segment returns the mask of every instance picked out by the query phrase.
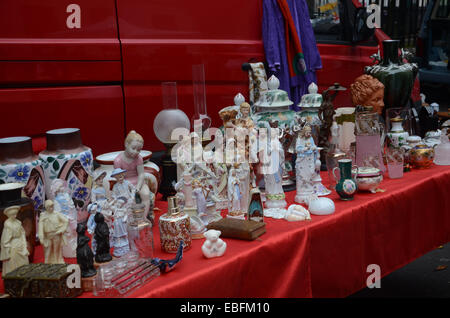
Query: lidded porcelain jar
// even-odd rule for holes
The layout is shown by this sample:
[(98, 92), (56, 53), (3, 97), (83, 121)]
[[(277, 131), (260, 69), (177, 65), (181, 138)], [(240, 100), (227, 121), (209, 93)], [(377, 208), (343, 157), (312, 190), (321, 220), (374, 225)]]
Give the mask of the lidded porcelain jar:
[(400, 147), (407, 144), (407, 138), (409, 137), (409, 133), (405, 131), (404, 130), (402, 124), (403, 124), (403, 120), (399, 117), (395, 117), (390, 119), (392, 125), (391, 129), (387, 134), (387, 136), (392, 146), (396, 147)]
[(378, 186), (383, 180), (383, 175), (381, 170), (377, 168), (371, 167), (358, 167), (356, 172), (355, 168), (353, 171), (355, 173), (357, 172), (356, 182), (358, 190), (363, 191), (369, 191), (375, 193)]
[(34, 209), (38, 210), (43, 208), (43, 204), (45, 200), (45, 174), (38, 156), (34, 154), (32, 147), (32, 141), (30, 137), (19, 137), (0, 138), (0, 183), (22, 183), (26, 186), (23, 187), (23, 195), (29, 198), (33, 201)]
[(295, 170), (292, 161), (292, 153), (288, 151), (292, 141), (295, 146), (295, 133), (293, 130), (296, 120), (297, 113), (291, 109), (291, 105), (293, 105), (293, 101), (290, 100), (287, 92), (279, 89), (280, 83), (277, 77), (272, 75), (267, 82), (269, 90), (265, 92), (255, 104), (256, 112), (251, 116), (257, 127), (264, 128), (270, 128), (269, 122), (278, 122), (278, 126), (282, 133), (281, 134), (280, 141), (283, 146), (285, 157), (285, 161), (283, 177), (283, 186), (284, 190), (294, 190), (290, 187), (295, 187)]
[(410, 162), (409, 153), (411, 149), (417, 145), (422, 144), (423, 144), (422, 140), (420, 136), (412, 135), (414, 136), (411, 136), (407, 137), (407, 142), (406, 144), (401, 146), (401, 147), (404, 151), (404, 156), (405, 164), (407, 163), (409, 164)]
[(190, 220), (189, 215), (180, 210), (175, 195), (168, 198), (168, 212), (162, 215), (159, 219), (159, 223), (161, 250), (167, 253), (176, 253), (181, 240), (184, 242), (183, 250), (188, 250), (191, 246), (191, 240)]
[(46, 131), (47, 146), (45, 150), (39, 153), (39, 157), (42, 161), (42, 165), (45, 173), (46, 193), (47, 198), (52, 198), (51, 188), (51, 184), (54, 179), (60, 179), (65, 180), (73, 198), (77, 208), (85, 208), (89, 202), (92, 184), (93, 162), (92, 150), (82, 144), (80, 129), (76, 128), (64, 128)]
[(299, 113), (300, 117), (305, 118), (308, 123), (312, 126), (313, 130), (313, 137), (317, 146), (319, 141), (318, 141), (321, 122), (319, 115), (319, 109), (322, 103), (323, 99), (322, 95), (318, 93), (318, 88), (315, 83), (311, 83), (308, 87), (308, 91), (309, 93), (302, 96), (301, 101), (298, 105), (300, 109)]

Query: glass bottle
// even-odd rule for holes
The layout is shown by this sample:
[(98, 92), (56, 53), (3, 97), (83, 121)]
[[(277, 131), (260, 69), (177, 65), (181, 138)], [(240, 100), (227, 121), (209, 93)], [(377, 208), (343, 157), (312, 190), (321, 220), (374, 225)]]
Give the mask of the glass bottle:
[(138, 253), (140, 258), (153, 258), (153, 247), (154, 249), (153, 238), (152, 225), (144, 216), (144, 204), (134, 204), (130, 213), (128, 221), (128, 237), (130, 245), (130, 250)]

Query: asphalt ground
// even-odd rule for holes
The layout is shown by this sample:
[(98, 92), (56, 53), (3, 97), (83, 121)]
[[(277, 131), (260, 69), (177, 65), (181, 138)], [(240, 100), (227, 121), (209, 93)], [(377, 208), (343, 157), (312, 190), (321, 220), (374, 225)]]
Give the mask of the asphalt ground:
[(366, 288), (348, 297), (351, 298), (450, 298), (450, 242), (439, 248), (435, 249), (405, 266), (390, 274), (381, 279), (380, 284), (380, 288)]

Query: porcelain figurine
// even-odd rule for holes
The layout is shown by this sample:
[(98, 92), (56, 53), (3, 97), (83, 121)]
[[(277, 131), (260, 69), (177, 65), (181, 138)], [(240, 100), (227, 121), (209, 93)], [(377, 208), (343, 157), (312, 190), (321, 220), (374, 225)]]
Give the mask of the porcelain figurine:
[(269, 144), (267, 151), (267, 158), (264, 151), (261, 152), (263, 165), (262, 169), (264, 177), (265, 187), (265, 192), (266, 200), (265, 204), (267, 208), (283, 208), (287, 206), (287, 204), (282, 184), (283, 180), (284, 154), (284, 150), (282, 147), (278, 137), (271, 134)]
[(1, 236), (0, 251), (0, 259), (2, 262), (2, 274), (3, 276), (21, 266), (29, 264), (28, 256), (29, 252), (27, 248), (27, 243), (24, 229), (20, 220), (17, 220), (16, 217), (20, 209), (20, 206), (10, 206), (3, 211), (3, 213), (8, 219), (4, 222), (3, 229)]
[(116, 201), (114, 212), (113, 235), (113, 242), (112, 246), (114, 247), (113, 255), (116, 257), (120, 257), (124, 255), (130, 251), (129, 244), (127, 229), (127, 221), (128, 213), (129, 209), (127, 208), (125, 200), (119, 197)]
[(195, 198), (197, 209), (198, 216), (201, 218), (207, 214), (207, 211), (206, 196), (204, 192), (204, 188), (201, 183), (199, 179), (194, 179), (192, 183), (193, 187), (193, 197)]
[(296, 164), (297, 192), (295, 198), (295, 202), (300, 203), (306, 203), (309, 196), (314, 193), (313, 183), (312, 181), (316, 173), (315, 170), (315, 166), (317, 158), (317, 151), (311, 132), (311, 127), (307, 124), (305, 124), (296, 142), (296, 151), (297, 155)]
[(104, 216), (100, 213), (96, 213), (95, 218), (96, 225), (94, 233), (94, 238), (96, 242), (95, 262), (100, 263), (108, 262), (112, 260), (112, 256), (110, 254), (110, 231), (108, 226), (105, 222)]
[(440, 136), (440, 144), (436, 145), (434, 149), (435, 155), (434, 159), (434, 163), (437, 165), (450, 165), (450, 142), (446, 132), (446, 130), (442, 130), (442, 132)]
[(259, 189), (254, 187), (251, 191), (250, 196), (251, 197), (249, 206), (248, 210), (247, 219), (249, 220), (260, 221), (264, 221), (264, 209), (261, 197), (261, 193)]
[(66, 243), (63, 247), (63, 256), (67, 258), (76, 258), (77, 236), (76, 229), (78, 221), (78, 213), (76, 209), (68, 188), (65, 181), (61, 179), (56, 179), (52, 181), (51, 189), (53, 197), (54, 210), (61, 213), (67, 217), (69, 222), (68, 228), (66, 234), (65, 232)]
[(107, 175), (106, 171), (95, 170), (93, 178), (94, 180), (94, 184), (92, 188), (91, 195), (91, 202), (88, 206), (87, 209), (90, 214), (87, 223), (87, 229), (90, 234), (93, 234), (95, 226), (94, 216), (96, 212), (102, 212), (102, 210), (110, 210), (110, 200), (108, 200), (109, 191), (107, 190), (107, 186), (104, 185), (105, 176)]
[(205, 231), (204, 236), (206, 239), (202, 246), (202, 252), (205, 257), (208, 258), (220, 257), (224, 255), (225, 251), (226, 251), (227, 245), (223, 240), (219, 238), (221, 234), (221, 231), (210, 229), (212, 230)]
[(77, 242), (77, 264), (79, 264), (81, 271), (81, 275), (83, 278), (90, 277), (96, 275), (97, 271), (94, 266), (94, 255), (89, 245), (90, 238), (86, 234), (87, 226), (83, 223), (79, 223), (77, 226), (77, 235), (78, 233)]
[(214, 162), (213, 164), (213, 168), (215, 172), (216, 178), (215, 195), (217, 199), (217, 201), (216, 205), (218, 209), (223, 209), (227, 208), (228, 204), (227, 203), (228, 199), (227, 198), (227, 185), (228, 173), (227, 169), (226, 164), (222, 163), (218, 163)]
[(383, 179), (383, 175), (380, 169), (372, 167), (358, 167), (357, 170), (356, 184), (359, 191), (368, 191), (372, 193), (376, 193), (377, 187), (381, 183)]
[(319, 196), (324, 196), (328, 195), (332, 192), (322, 184), (322, 179), (320, 173), (321, 169), (320, 152), (324, 149), (320, 147), (316, 147), (317, 156), (316, 154), (315, 169), (315, 174), (312, 179), (314, 193)]
[(128, 133), (128, 134), (125, 140), (125, 150), (114, 159), (114, 167), (115, 169), (119, 168), (126, 171), (125, 179), (131, 183), (135, 187), (135, 191), (140, 197), (145, 207), (145, 217), (149, 217), (153, 220), (153, 210), (150, 211), (151, 205), (154, 205), (155, 194), (150, 191), (149, 183), (151, 180), (146, 174), (144, 170), (143, 158), (139, 156), (144, 144), (144, 138), (133, 130)]
[(231, 167), (229, 171), (228, 184), (228, 192), (229, 206), (228, 215), (233, 217), (238, 216), (242, 214), (241, 203), (242, 194), (241, 187), (241, 181), (238, 175), (238, 171), (236, 167)]
[(114, 198), (118, 198), (121, 197), (126, 199), (126, 204), (130, 208), (135, 201), (135, 195), (137, 190), (131, 182), (125, 178), (126, 174), (126, 170), (119, 168), (115, 168), (111, 174), (111, 177), (115, 178), (118, 181), (114, 185), (112, 191)]
[(38, 235), (40, 241), (44, 248), (44, 262), (47, 264), (64, 264), (63, 251), (63, 247), (66, 243), (66, 238), (65, 234), (69, 226), (69, 219), (63, 214), (54, 209), (54, 202), (51, 200), (46, 200), (44, 204), (45, 208), (45, 211), (41, 213), (39, 218)]
[(292, 222), (298, 221), (311, 220), (310, 212), (307, 209), (300, 205), (293, 204), (288, 207), (286, 215), (284, 217), (285, 220)]
[(318, 215), (327, 215), (331, 214), (335, 212), (335, 205), (333, 201), (331, 199), (323, 197), (318, 197), (315, 195), (313, 195), (309, 197), (308, 202), (308, 209), (311, 214)]

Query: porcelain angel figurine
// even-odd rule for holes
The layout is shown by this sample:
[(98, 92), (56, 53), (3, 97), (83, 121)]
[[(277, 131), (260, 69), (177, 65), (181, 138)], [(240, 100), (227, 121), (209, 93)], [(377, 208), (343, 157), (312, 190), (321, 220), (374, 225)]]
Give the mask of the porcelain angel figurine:
[(69, 219), (63, 214), (54, 209), (54, 202), (51, 200), (46, 200), (44, 204), (45, 211), (40, 214), (38, 229), (38, 236), (40, 241), (44, 248), (45, 264), (64, 264), (63, 251), (63, 246), (67, 243), (65, 234), (69, 226)]
[(300, 203), (308, 203), (309, 198), (314, 192), (313, 184), (312, 180), (315, 175), (315, 170), (317, 155), (317, 150), (313, 139), (310, 125), (306, 123), (303, 127), (296, 142), (296, 149), (297, 157), (295, 167), (296, 165), (296, 180), (297, 192), (295, 198), (295, 202)]
[(107, 173), (104, 171), (99, 171), (95, 170), (93, 178), (94, 180), (94, 184), (91, 193), (91, 202), (88, 206), (87, 209), (90, 214), (87, 224), (88, 233), (92, 234), (95, 228), (95, 224), (94, 217), (96, 212), (104, 213), (108, 215), (112, 215), (111, 208), (114, 202), (107, 197), (110, 195), (109, 190), (107, 190), (107, 186), (104, 185), (104, 179)]
[(196, 203), (197, 209), (197, 213), (200, 218), (205, 215), (207, 211), (206, 198), (202, 184), (199, 179), (194, 179), (192, 183), (193, 189), (192, 193)]
[(4, 214), (8, 219), (4, 222), (3, 231), (1, 236), (0, 253), (0, 259), (2, 262), (2, 276), (12, 271), (21, 266), (29, 264), (27, 244), (25, 233), (25, 231), (20, 220), (17, 220), (16, 217), (20, 209), (20, 206), (10, 206), (4, 210)]
[(263, 165), (262, 170), (264, 176), (265, 186), (266, 201), (265, 203), (267, 208), (283, 208), (287, 206), (284, 191), (282, 186), (284, 161), (284, 150), (280, 142), (278, 134), (273, 134), (278, 130), (274, 130), (270, 135), (269, 144), (267, 151), (262, 151), (261, 153)]
[(63, 247), (63, 256), (67, 258), (76, 258), (77, 238), (77, 233), (76, 233), (78, 213), (76, 209), (73, 201), (70, 195), (70, 191), (66, 185), (65, 181), (61, 179), (54, 179), (51, 185), (51, 190), (54, 198), (53, 202), (54, 204), (54, 210), (63, 214), (68, 218), (69, 223), (65, 237), (66, 243)]
[(130, 251), (128, 238), (127, 225), (128, 209), (124, 198), (118, 198), (115, 205), (114, 210), (113, 238), (113, 242), (112, 246), (114, 247), (113, 255), (116, 257), (120, 257), (124, 255)]
[[(143, 159), (140, 154), (144, 144), (144, 140), (142, 136), (132, 129), (128, 134), (125, 140), (125, 150), (116, 157), (114, 161), (114, 167), (115, 169), (119, 168), (126, 171), (125, 178), (128, 181), (136, 188), (135, 192), (138, 193), (145, 208), (143, 216), (153, 218), (153, 211), (150, 210), (150, 206), (154, 203), (155, 195), (150, 189), (149, 184), (151, 181), (145, 173)], [(150, 212), (152, 215), (148, 216)]]

